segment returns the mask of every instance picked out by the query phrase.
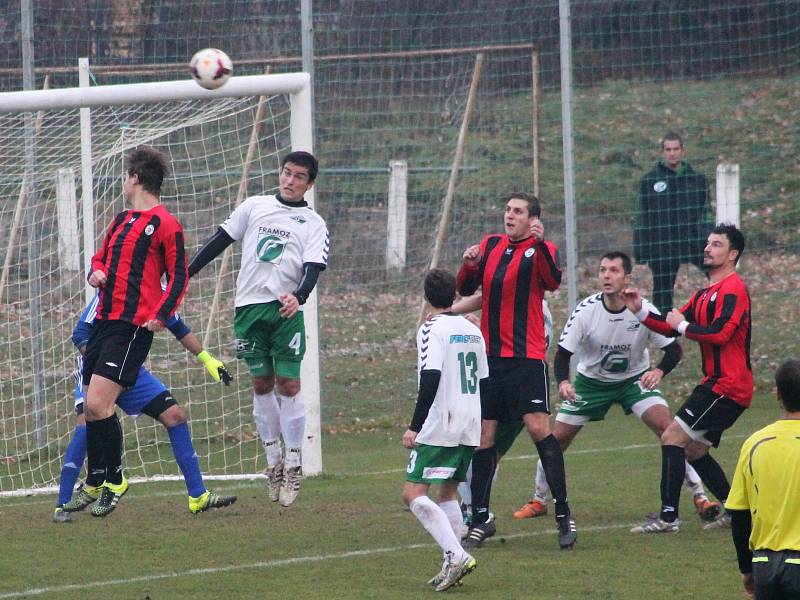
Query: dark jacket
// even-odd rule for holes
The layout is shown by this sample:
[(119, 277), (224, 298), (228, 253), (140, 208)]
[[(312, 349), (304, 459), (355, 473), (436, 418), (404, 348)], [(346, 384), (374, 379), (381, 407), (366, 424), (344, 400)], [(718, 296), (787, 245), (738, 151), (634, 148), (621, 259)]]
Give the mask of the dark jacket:
[(634, 255), (639, 262), (649, 262), (661, 259), (678, 259), (682, 262), (688, 262), (692, 257), (701, 256), (709, 233), (714, 225), (709, 217), (708, 182), (704, 175), (695, 171), (688, 163), (682, 162), (676, 173), (659, 160), (653, 170), (645, 175), (640, 183), (634, 220)]

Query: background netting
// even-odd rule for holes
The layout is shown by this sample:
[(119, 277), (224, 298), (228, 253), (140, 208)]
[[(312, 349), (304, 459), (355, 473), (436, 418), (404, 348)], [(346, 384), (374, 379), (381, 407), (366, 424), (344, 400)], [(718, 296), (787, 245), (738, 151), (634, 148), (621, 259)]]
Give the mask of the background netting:
[[(323, 165), (317, 184), (317, 209), (327, 220), (332, 236), (331, 268), (320, 279), (323, 427), (329, 433), (403, 422), (412, 402), (415, 376), (408, 343), (418, 309), (419, 283), (430, 258), (477, 52), (485, 56), (441, 263), (454, 270), (464, 248), (499, 227), (503, 195), (533, 188), (533, 114), (539, 111), (539, 184), (548, 236), (564, 249), (564, 227), (558, 2), (464, 1), (445, 6), (417, 1), (314, 1), (316, 150)], [(753, 359), (759, 385), (767, 385), (775, 364), (796, 351), (796, 345), (774, 333), (791, 326), (800, 267), (800, 182), (800, 128), (800, 5), (792, 0), (708, 0), (686, 4), (638, 0), (571, 2), (574, 82), (574, 128), (579, 296), (593, 291), (597, 257), (608, 249), (632, 250), (632, 222), (639, 179), (659, 158), (659, 138), (672, 129), (684, 136), (689, 163), (709, 178), (713, 203), (715, 170), (720, 162), (738, 163), (741, 170), (741, 222), (749, 240), (741, 270), (750, 284), (756, 320)], [(36, 2), (34, 42), (38, 88), (47, 72), (54, 87), (77, 85), (76, 57), (88, 55), (97, 84), (183, 78), (187, 59), (200, 47), (217, 46), (231, 54), (237, 74), (292, 71), (302, 68), (299, 1), (181, 1), (139, 2), (118, 0), (97, 5), (75, 2)], [(208, 174), (188, 179), (174, 203), (197, 202), (191, 212), (204, 216), (200, 229), (186, 231), (189, 249), (195, 249), (225, 216), (236, 194), (235, 162), (226, 162), (223, 171), (195, 157), (177, 161), (176, 174), (195, 169)], [(4, 383), (4, 398), (18, 398), (30, 384), (30, 376), (16, 358), (30, 347), (24, 299), (29, 287), (23, 236), (12, 282), (2, 300), (8, 320), (3, 333), (4, 372), (19, 374), (13, 383)], [(63, 419), (52, 444), (63, 443), (69, 423), (68, 336), (78, 295), (56, 290), (49, 319), (61, 313), (61, 324), (46, 332), (64, 360), (48, 391), (48, 419)], [(407, 257), (404, 269), (386, 269), (387, 192), (391, 159), (409, 163)], [(19, 4), (11, 1), (0, 13), (0, 84), (4, 90), (20, 89)], [(2, 240), (6, 246), (21, 173), (17, 167), (16, 185), (2, 193)], [(679, 303), (705, 279), (695, 268), (680, 270), (674, 299)], [(171, 358), (153, 357), (157, 374), (172, 377), (172, 361), (190, 361), (173, 341), (168, 343)], [(9, 178), (11, 156), (21, 152), (20, 137), (10, 135), (0, 158), (0, 177)], [(275, 186), (273, 154), (250, 191)], [(205, 327), (191, 306), (205, 292), (192, 283), (186, 314), (194, 328)], [(558, 329), (566, 310), (565, 288), (550, 297)], [(242, 439), (254, 434), (245, 408), (232, 436)], [(223, 328), (210, 349), (229, 353), (230, 330)], [(6, 442), (0, 454), (17, 461), (21, 451)], [(210, 391), (185, 390), (195, 407)], [(651, 283), (646, 270), (636, 280), (647, 291)], [(536, 105), (531, 85), (536, 74), (541, 85)], [(0, 477), (0, 491), (21, 484)], [(265, 140), (259, 148), (280, 152), (282, 147)], [(693, 368), (686, 368), (686, 382), (696, 379)], [(207, 190), (226, 178), (230, 186)], [(98, 208), (111, 203), (98, 193)], [(118, 185), (105, 190), (119, 199)], [(54, 470), (33, 484), (52, 480)], [(241, 447), (255, 454), (255, 442)], [(18, 432), (32, 425), (17, 421)], [(538, 74), (531, 68), (536, 53)]]
[[(26, 203), (26, 210), (37, 217), (32, 223), (25, 219), (17, 237), (19, 241), (10, 251), (10, 275), (4, 291), (0, 359), (4, 376), (0, 391), (0, 430), (2, 434), (2, 490), (53, 483), (58, 477), (61, 451), (73, 431), (72, 375), (76, 352), (70, 340), (72, 328), (85, 303), (82, 260), (71, 269), (58, 235), (69, 227), (60, 217), (55, 185), (59, 169), (69, 169), (80, 199), (80, 127), (78, 111), (43, 111), (36, 129), (36, 164), (33, 195)], [(166, 207), (179, 217), (189, 238), (203, 241), (228, 216), (242, 190), (273, 192), (280, 159), (289, 146), (289, 106), (283, 96), (264, 99), (264, 114), (258, 143), (250, 144), (258, 107), (258, 97), (206, 102), (194, 101), (166, 102), (153, 105), (97, 108), (92, 110), (95, 228), (99, 238), (123, 206), (122, 191), (125, 152), (142, 143), (161, 149), (170, 159), (172, 172), (164, 187), (162, 199)], [(207, 380), (203, 367), (170, 335), (157, 336), (150, 359), (160, 377), (189, 413), (196, 448), (211, 473), (255, 472), (255, 446), (242, 443), (250, 439), (251, 396), (246, 386), (221, 387)], [(217, 260), (191, 281), (192, 290), (180, 313), (200, 338), (209, 337), (209, 350), (235, 368), (226, 316), (233, 311), (233, 270), (224, 278), (220, 306), (224, 318), (208, 321), (221, 261)], [(125, 419), (126, 464), (132, 475), (153, 476), (176, 473), (164, 427), (144, 415), (136, 420)], [(22, 115), (0, 116), (0, 146), (6, 166), (0, 192), (5, 198), (18, 198), (26, 176), (24, 153), (19, 152)], [(28, 268), (34, 260), (40, 269), (36, 287), (31, 285)], [(41, 334), (31, 330), (33, 310), (42, 316)], [(43, 382), (37, 395), (33, 374), (39, 370)], [(80, 215), (80, 201), (72, 200), (73, 210)]]

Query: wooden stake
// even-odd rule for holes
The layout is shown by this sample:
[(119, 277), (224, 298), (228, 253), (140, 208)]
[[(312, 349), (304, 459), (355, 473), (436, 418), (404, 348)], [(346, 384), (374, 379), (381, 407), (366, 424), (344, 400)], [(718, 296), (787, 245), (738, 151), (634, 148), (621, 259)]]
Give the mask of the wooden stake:
[[(468, 126), (473, 110), (484, 57), (483, 53), (477, 53), (465, 110), (457, 141), (456, 151), (452, 162), (448, 185), (444, 200), (433, 253), (430, 264), (430, 269), (436, 268), (439, 262), (454, 195), (459, 170), (461, 165)], [(427, 302), (423, 299), (417, 326), (422, 323), (427, 313)]]

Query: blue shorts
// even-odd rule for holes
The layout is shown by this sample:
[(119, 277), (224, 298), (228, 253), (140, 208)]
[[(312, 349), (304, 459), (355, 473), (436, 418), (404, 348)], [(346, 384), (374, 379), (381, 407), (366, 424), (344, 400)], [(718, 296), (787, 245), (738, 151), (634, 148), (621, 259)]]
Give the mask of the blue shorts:
[[(156, 417), (148, 410), (144, 410), (147, 405), (159, 398), (167, 397), (166, 406), (162, 406), (158, 414), (170, 405), (175, 403), (164, 384), (144, 367), (141, 366), (134, 386), (123, 390), (117, 399), (116, 404), (128, 415), (135, 418), (144, 412), (150, 416)], [(75, 406), (76, 414), (82, 414), (84, 399), (82, 381), (78, 381), (75, 388)]]

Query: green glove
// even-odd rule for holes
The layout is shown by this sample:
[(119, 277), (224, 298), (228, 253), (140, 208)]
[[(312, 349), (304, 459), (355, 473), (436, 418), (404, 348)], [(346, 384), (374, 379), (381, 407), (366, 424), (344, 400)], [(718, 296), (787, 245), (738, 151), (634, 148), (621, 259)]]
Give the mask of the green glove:
[(214, 380), (218, 382), (221, 381), (226, 385), (230, 385), (232, 377), (226, 368), (223, 362), (219, 360), (206, 351), (204, 350), (197, 355), (197, 359), (201, 362)]

